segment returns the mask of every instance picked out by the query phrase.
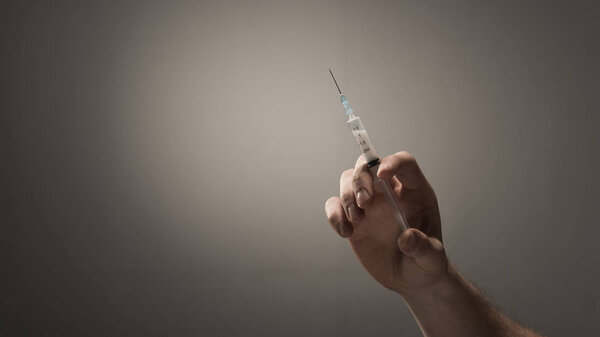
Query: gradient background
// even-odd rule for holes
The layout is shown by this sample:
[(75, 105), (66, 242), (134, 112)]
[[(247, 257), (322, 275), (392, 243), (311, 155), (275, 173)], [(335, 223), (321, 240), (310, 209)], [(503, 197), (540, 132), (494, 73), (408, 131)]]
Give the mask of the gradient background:
[(348, 130), (328, 69), (331, 65), (345, 94), (361, 116), (381, 155), (406, 150), (414, 154), (439, 195), (445, 243), (450, 259), (508, 315), (549, 335), (595, 335), (600, 328), (600, 255), (597, 250), (600, 211), (599, 146), (600, 7), (597, 2), (369, 1), (46, 1), (3, 1), (0, 10), (1, 46), (1, 264), (0, 335), (13, 336), (417, 336), (421, 333), (401, 298), (378, 285), (359, 266), (346, 242), (335, 235), (324, 218), (323, 203), (338, 191), (339, 173), (354, 164), (358, 151)]

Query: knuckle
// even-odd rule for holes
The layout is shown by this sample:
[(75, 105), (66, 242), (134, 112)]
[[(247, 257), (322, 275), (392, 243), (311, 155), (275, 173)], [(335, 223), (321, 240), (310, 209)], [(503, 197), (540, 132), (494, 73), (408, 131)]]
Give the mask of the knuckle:
[(343, 221), (341, 215), (337, 212), (333, 212), (330, 214), (328, 214), (327, 219), (330, 225), (334, 227), (334, 228), (338, 228), (339, 226)]
[(332, 207), (334, 206), (337, 200), (338, 199), (334, 196), (328, 198), (325, 203), (325, 208), (326, 212)]
[(359, 174), (363, 172), (367, 172), (368, 171), (368, 167), (366, 162), (362, 161), (364, 162), (358, 163), (355, 167), (354, 175)]
[(352, 203), (354, 203), (354, 193), (352, 190), (348, 190), (343, 192), (340, 198), (341, 198), (341, 201), (342, 205), (347, 206)]
[(430, 241), (430, 243), (433, 249), (438, 252), (444, 254), (445, 254), (445, 248), (441, 241), (440, 241), (436, 238), (431, 238)]
[(325, 203), (325, 211), (327, 220), (333, 225), (336, 220), (336, 215), (337, 211), (339, 208), (339, 200), (336, 196), (331, 196)]
[(354, 189), (356, 189), (362, 187), (363, 183), (363, 177), (360, 175), (354, 175), (352, 179), (352, 185)]
[(406, 151), (400, 151), (402, 152), (398, 152), (394, 155), (397, 160), (401, 163), (411, 164), (412, 163), (416, 164), (416, 159), (413, 155)]
[(368, 178), (362, 175), (357, 175), (359, 176), (354, 176), (352, 182), (352, 187), (354, 191), (360, 191), (358, 190), (364, 189), (370, 192), (371, 188)]
[(340, 183), (341, 183), (347, 178), (353, 175), (354, 171), (353, 169), (348, 169), (344, 171), (343, 171), (340, 176)]
[(327, 219), (330, 225), (335, 226), (337, 226), (340, 222), (340, 217), (334, 213), (327, 215)]

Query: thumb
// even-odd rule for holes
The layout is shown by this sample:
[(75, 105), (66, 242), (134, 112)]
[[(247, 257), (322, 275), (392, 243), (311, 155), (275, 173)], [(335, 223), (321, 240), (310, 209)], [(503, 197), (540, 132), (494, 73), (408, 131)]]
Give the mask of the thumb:
[(441, 271), (445, 267), (447, 260), (443, 245), (438, 239), (430, 237), (415, 228), (409, 228), (401, 234), (398, 240), (398, 246), (401, 252), (405, 255), (414, 258), (417, 265), (422, 269), (429, 272)]

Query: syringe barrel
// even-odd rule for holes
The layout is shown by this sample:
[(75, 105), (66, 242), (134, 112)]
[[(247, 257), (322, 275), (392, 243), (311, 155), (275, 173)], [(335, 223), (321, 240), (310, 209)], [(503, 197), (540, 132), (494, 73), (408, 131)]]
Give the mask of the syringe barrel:
[(350, 128), (352, 132), (356, 142), (359, 146), (364, 156), (367, 163), (375, 162), (379, 163), (379, 157), (375, 150), (363, 125), (359, 117), (355, 116), (351, 116), (347, 123)]

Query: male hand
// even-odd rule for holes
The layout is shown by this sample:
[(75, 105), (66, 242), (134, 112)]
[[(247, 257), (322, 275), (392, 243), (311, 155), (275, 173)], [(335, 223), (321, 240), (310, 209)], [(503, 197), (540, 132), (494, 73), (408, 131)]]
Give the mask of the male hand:
[(348, 239), (354, 252), (365, 269), (382, 285), (403, 295), (432, 286), (448, 276), (448, 264), (442, 243), (440, 216), (435, 192), (426, 179), (413, 156), (406, 152), (400, 152), (382, 159), (376, 177), (389, 181), (396, 199), (411, 228), (403, 232), (395, 220), (384, 196), (378, 188), (374, 187), (373, 178), (361, 154), (354, 168), (343, 172), (340, 181), (340, 197), (332, 197), (327, 200), (325, 207), (327, 218), (332, 227), (339, 235)]

